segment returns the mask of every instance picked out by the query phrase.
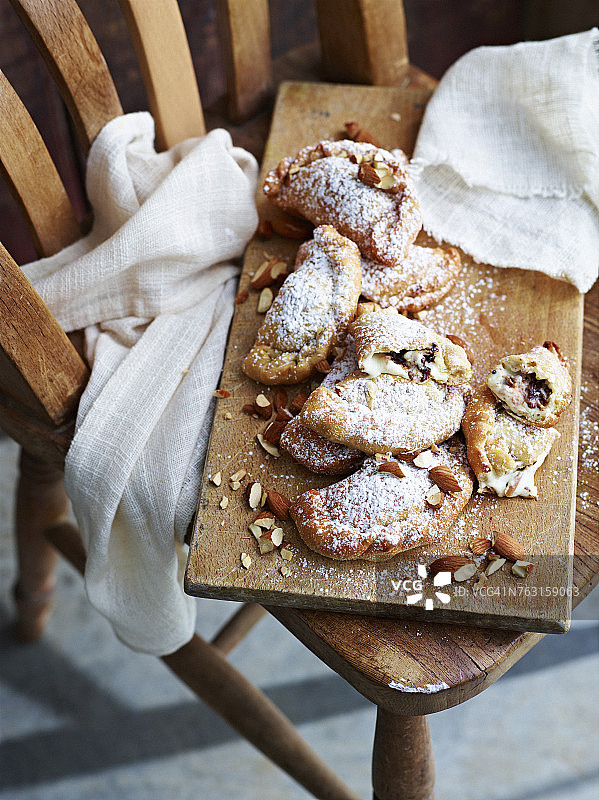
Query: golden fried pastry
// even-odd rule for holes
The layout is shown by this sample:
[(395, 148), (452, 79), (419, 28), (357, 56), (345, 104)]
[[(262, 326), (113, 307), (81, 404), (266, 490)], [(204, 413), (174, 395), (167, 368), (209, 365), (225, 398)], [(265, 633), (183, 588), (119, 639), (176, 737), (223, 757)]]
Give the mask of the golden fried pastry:
[(413, 184), (404, 163), (389, 152), (368, 143), (341, 140), (337, 141), (323, 141), (303, 149), (293, 158), (285, 158), (266, 176), (263, 192), (272, 203), (288, 211), (305, 217), (316, 225), (329, 224), (358, 245), (363, 255), (382, 264), (392, 265), (402, 260), (421, 228), (421, 215)]
[(398, 314), (375, 312), (361, 315), (351, 326), (355, 341), (359, 368), (373, 377), (383, 374), (395, 375), (411, 381), (426, 381), (431, 378), (436, 382), (457, 385), (466, 383), (472, 375), (471, 365), (464, 349), (421, 323)]
[(243, 370), (249, 377), (266, 384), (294, 384), (309, 378), (316, 370), (317, 365), (327, 358), (333, 346), (343, 340), (349, 323), (354, 316), (361, 286), (360, 256), (357, 246), (329, 226), (315, 228), (314, 239), (301, 245), (298, 251), (295, 271), (287, 277), (259, 329), (255, 343), (243, 362)]
[(435, 304), (447, 294), (454, 284), (461, 268), (461, 259), (458, 251), (454, 247), (440, 248), (423, 247), (413, 244), (409, 248), (405, 258), (394, 266), (385, 266), (366, 259), (362, 259), (362, 295), (384, 307), (392, 306), (401, 312), (415, 313)]
[[(432, 467), (445, 465), (456, 480), (460, 490), (441, 493), (442, 503), (433, 507), (429, 502), (435, 494), (438, 502), (439, 490), (427, 470), (401, 461), (381, 462), (374, 458), (368, 458), (360, 470), (341, 481), (320, 490), (312, 489), (304, 493), (291, 504), (290, 513), (304, 542), (314, 551), (336, 560), (360, 559), (375, 561), (386, 560), (401, 552), (432, 542), (449, 530), (467, 503), (472, 493), (473, 485), (463, 446), (443, 444), (432, 457)], [(395, 465), (396, 473), (386, 471), (390, 464)]]
[(526, 424), (510, 415), (503, 409), (489, 389), (485, 387), (480, 394), (476, 395), (469, 403), (462, 423), (462, 427), (467, 443), (468, 460), (478, 479), (478, 493), (493, 493), (501, 497), (520, 497), (537, 498), (538, 490), (534, 483), (535, 473), (542, 464), (559, 434), (554, 428), (542, 428)]
[(569, 370), (569, 363), (555, 343), (547, 341), (541, 346), (534, 346), (528, 353), (506, 356), (492, 371), (487, 380), (487, 384), (493, 393), (510, 413), (527, 423), (541, 427), (550, 427), (556, 423), (562, 411), (570, 404), (572, 397), (572, 383)]
[[(360, 464), (366, 455), (362, 452), (328, 440), (303, 425), (299, 417), (294, 417), (285, 427), (280, 439), (280, 447), (287, 452), (297, 461), (315, 473), (335, 475), (345, 474)], [(330, 372), (326, 374), (321, 385), (331, 387), (355, 370), (357, 366), (353, 337), (348, 336), (344, 348), (332, 364)]]
[(470, 389), (469, 385), (451, 386), (433, 381), (418, 383), (385, 373), (372, 378), (357, 370), (332, 388), (320, 387), (315, 390), (304, 404), (300, 416), (303, 425), (330, 440), (370, 454), (381, 453), (405, 454), (420, 451), (445, 440), (459, 429)]

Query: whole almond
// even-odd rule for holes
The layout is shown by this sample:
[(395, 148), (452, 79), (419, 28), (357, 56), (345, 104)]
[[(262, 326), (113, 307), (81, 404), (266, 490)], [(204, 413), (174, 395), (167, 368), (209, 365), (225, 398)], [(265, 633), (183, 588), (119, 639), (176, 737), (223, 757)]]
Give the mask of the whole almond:
[(385, 461), (387, 462), (380, 463), (378, 467), (378, 472), (388, 473), (393, 475), (399, 478), (405, 478), (405, 473), (400, 464), (395, 461)]
[(275, 282), (271, 274), (272, 266), (276, 259), (272, 258), (270, 260), (262, 262), (255, 271), (250, 281), (250, 286), (252, 289), (259, 290), (264, 288)]
[(502, 556), (511, 561), (517, 561), (526, 559), (526, 554), (521, 544), (513, 537), (509, 534), (501, 531), (499, 532), (494, 532), (493, 549)]
[(448, 571), (453, 575), (460, 568), (473, 563), (471, 560), (464, 556), (456, 555), (449, 555), (438, 558), (429, 566), (428, 571), (432, 577), (440, 572)]
[(276, 391), (274, 399), (274, 407), (277, 412), (282, 408), (286, 408), (288, 401), (288, 395), (287, 391), (283, 388), (279, 387)]
[(235, 302), (237, 305), (242, 304), (248, 299), (249, 295), (249, 293), (247, 289), (239, 292), (236, 297)]
[(289, 509), (292, 503), (285, 496), (275, 491), (269, 490), (267, 493), (267, 504), (269, 508), (278, 520), (285, 520), (289, 519)]
[(360, 127), (358, 123), (354, 121), (344, 123), (348, 138), (354, 141), (368, 143), (377, 147), (381, 146), (374, 136), (367, 130)]
[(459, 492), (463, 490), (449, 467), (445, 465), (439, 465), (429, 469), (429, 476), (439, 487), (445, 491), (452, 492)]
[(453, 343), (461, 347), (465, 352), (468, 359), (471, 364), (474, 364), (474, 356), (472, 351), (470, 347), (466, 341), (459, 336), (452, 334), (446, 334), (446, 338), (450, 340)]
[(274, 420), (265, 428), (263, 435), (264, 440), (273, 445), (278, 445), (280, 440), (281, 435), (285, 428), (287, 423), (285, 422), (279, 422)]
[(304, 404), (308, 398), (307, 395), (300, 391), (293, 400), (289, 406), (289, 409), (292, 414), (298, 414), (302, 409)]
[(486, 538), (481, 537), (477, 537), (469, 543), (470, 550), (476, 555), (482, 555), (488, 551), (491, 548), (492, 544), (491, 540)]

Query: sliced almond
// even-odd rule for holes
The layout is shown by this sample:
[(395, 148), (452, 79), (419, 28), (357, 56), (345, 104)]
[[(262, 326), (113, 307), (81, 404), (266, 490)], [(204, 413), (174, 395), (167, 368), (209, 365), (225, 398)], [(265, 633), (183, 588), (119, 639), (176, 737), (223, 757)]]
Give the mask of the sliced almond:
[(223, 472), (219, 471), (217, 473), (212, 476), (211, 476), (210, 480), (216, 487), (220, 486), (222, 481), (222, 473)]
[(434, 460), (433, 455), (430, 450), (425, 450), (420, 453), (412, 460), (412, 464), (417, 467), (425, 469), (429, 469), (433, 464)]
[(225, 496), (223, 496), (219, 504), (219, 505), (221, 509), (226, 509), (228, 506), (229, 502), (229, 498)]
[(401, 466), (398, 462), (390, 460), (380, 463), (377, 469), (378, 472), (388, 473), (393, 475), (399, 478), (405, 478), (405, 473)]
[(469, 546), (471, 551), (476, 555), (482, 555), (488, 551), (492, 545), (491, 540), (486, 538), (478, 537), (470, 541)]
[(494, 531), (493, 548), (497, 553), (511, 561), (525, 560), (526, 554), (524, 549), (520, 543), (513, 537), (509, 534), (501, 531), (498, 532)]
[(477, 581), (472, 587), (474, 591), (480, 590), (486, 583), (487, 581), (487, 577), (486, 575), (483, 571), (478, 577)]
[(471, 562), (459, 568), (454, 572), (453, 577), (455, 581), (460, 582), (464, 581), (472, 577), (477, 571), (477, 567), (475, 563)]
[(232, 482), (241, 481), (247, 474), (246, 470), (245, 469), (241, 469), (236, 472), (230, 476), (230, 482)]
[(225, 412), (224, 417), (224, 419), (229, 420), (233, 419), (232, 418), (232, 414), (229, 412)]
[(258, 540), (260, 539), (264, 532), (264, 529), (252, 522), (248, 527), (253, 536)]
[(263, 534), (258, 540), (258, 545), (260, 553), (263, 554), (274, 551), (275, 547), (271, 539), (267, 534)]
[(358, 173), (358, 179), (368, 186), (375, 187), (379, 185), (381, 181), (380, 176), (375, 168), (369, 163), (362, 162), (359, 166)]
[(269, 529), (273, 527), (275, 522), (275, 517), (273, 513), (267, 511), (263, 511), (254, 520), (253, 524), (258, 526), (263, 529)]
[(284, 577), (286, 577), (290, 575), (292, 571), (290, 566), (286, 561), (280, 568), (280, 574)]
[(456, 571), (457, 570), (469, 564), (475, 564), (472, 561), (464, 556), (458, 555), (447, 555), (437, 559), (429, 566), (428, 570), (429, 574), (433, 576), (441, 572), (450, 572), (453, 576)]
[(501, 569), (506, 562), (506, 559), (501, 557), (491, 561), (491, 562), (485, 571), (486, 575), (489, 577), (496, 572)]
[(270, 531), (269, 534), (274, 546), (279, 547), (283, 542), (283, 537), (284, 533), (282, 528), (277, 527)]
[(533, 569), (533, 563), (522, 560), (517, 560), (512, 566), (512, 574), (518, 577), (522, 578), (526, 578), (530, 573)]
[(268, 442), (261, 433), (258, 433), (256, 438), (263, 449), (272, 456), (276, 458), (280, 457), (281, 454), (278, 448), (274, 445)]
[(452, 492), (459, 492), (463, 490), (455, 477), (451, 469), (446, 465), (439, 465), (429, 469), (429, 476), (439, 487), (445, 491)]
[(438, 508), (443, 504), (445, 497), (444, 493), (438, 489), (433, 487), (429, 491), (425, 497), (427, 504), (433, 508)]
[(275, 282), (287, 276), (289, 270), (288, 265), (285, 261), (279, 260), (275, 260), (271, 268), (271, 273), (272, 277)]
[(283, 559), (287, 561), (292, 560), (294, 556), (294, 552), (291, 548), (290, 544), (287, 542), (282, 542), (280, 549), (280, 554)]
[(270, 401), (263, 393), (259, 393), (256, 397), (254, 402), (257, 406), (262, 408), (272, 406)]
[(251, 566), (252, 560), (250, 556), (246, 553), (245, 552), (241, 554), (241, 563), (244, 568), (247, 569)]
[(365, 391), (369, 408), (372, 410), (374, 409), (375, 398), (378, 390), (377, 384), (371, 380), (367, 380), (365, 386)]
[(272, 276), (272, 268), (276, 259), (272, 258), (261, 263), (254, 273), (250, 281), (250, 287), (256, 290), (260, 290), (275, 282)]
[(233, 491), (237, 491), (241, 486), (241, 482), (237, 481), (231, 481), (230, 483), (230, 487), (232, 490)]
[(271, 306), (274, 298), (274, 294), (270, 288), (266, 287), (261, 292), (259, 296), (257, 307), (257, 313), (266, 313)]
[(289, 519), (289, 511), (291, 504), (290, 500), (283, 495), (275, 491), (269, 490), (267, 493), (267, 504), (269, 509), (270, 509), (277, 519), (284, 520)]
[(262, 488), (259, 482), (254, 482), (250, 487), (249, 492), (248, 501), (251, 508), (255, 510), (259, 507), (262, 495)]
[(224, 389), (218, 389), (214, 391), (213, 395), (217, 398), (221, 399), (230, 397), (231, 393), (228, 391)]

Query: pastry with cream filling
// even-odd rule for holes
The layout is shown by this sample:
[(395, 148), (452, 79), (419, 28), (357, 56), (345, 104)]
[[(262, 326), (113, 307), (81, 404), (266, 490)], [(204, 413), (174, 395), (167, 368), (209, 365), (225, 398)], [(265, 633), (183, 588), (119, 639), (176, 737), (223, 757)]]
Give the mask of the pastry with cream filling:
[(318, 387), (304, 403), (300, 416), (303, 425), (329, 440), (369, 454), (382, 453), (404, 454), (417, 452), (444, 441), (459, 429), (470, 389), (469, 385), (451, 386), (434, 381), (414, 382), (384, 372), (372, 378), (357, 370), (332, 388)]
[[(451, 527), (469, 500), (473, 487), (464, 447), (445, 443), (433, 454), (431, 467), (445, 465), (457, 482), (460, 491), (441, 492), (430, 476), (428, 469), (390, 459), (396, 471), (387, 471), (389, 464), (369, 457), (360, 469), (350, 476), (323, 489), (311, 489), (300, 496), (291, 505), (290, 514), (302, 539), (309, 548), (327, 557), (339, 560), (360, 559), (372, 561), (385, 561), (399, 553), (428, 543), (443, 536)], [(427, 500), (436, 495), (435, 506)]]
[(421, 228), (421, 212), (412, 181), (408, 174), (405, 163), (389, 152), (368, 143), (341, 140), (337, 141), (323, 141), (303, 149), (294, 157), (285, 158), (266, 177), (263, 191), (270, 202), (292, 213), (305, 217), (316, 225), (330, 224), (340, 233), (355, 242), (364, 256), (386, 265), (396, 264), (402, 260)]
[(469, 402), (461, 425), (466, 439), (468, 460), (478, 479), (478, 493), (491, 493), (501, 497), (517, 497), (536, 498), (539, 493), (534, 481), (536, 472), (543, 463), (559, 433), (553, 428), (542, 428), (527, 424), (507, 413), (489, 390), (486, 388)]
[(392, 266), (385, 266), (367, 259), (362, 259), (362, 295), (384, 307), (391, 306), (401, 312), (415, 313), (436, 304), (448, 293), (454, 284), (461, 268), (461, 258), (455, 247), (424, 247), (414, 244), (409, 247), (405, 259)]
[(333, 347), (344, 339), (349, 323), (354, 317), (361, 287), (360, 255), (356, 245), (329, 226), (315, 228), (313, 240), (302, 244), (298, 250), (295, 271), (287, 277), (267, 313), (253, 346), (243, 362), (243, 370), (250, 378), (269, 385), (299, 383), (315, 373), (318, 364), (327, 359)]
[(572, 397), (572, 385), (568, 361), (555, 343), (547, 341), (541, 346), (536, 346), (526, 353), (507, 356), (492, 371), (487, 380), (487, 385), (509, 413), (529, 424), (541, 427), (549, 427), (555, 424), (563, 410), (570, 404)]
[(463, 385), (471, 378), (472, 370), (465, 350), (459, 345), (422, 324), (398, 314), (392, 314), (392, 313), (375, 312), (363, 314), (350, 326), (355, 340), (359, 368), (373, 378), (383, 374), (397, 376), (413, 382), (423, 382), (432, 379), (437, 382), (452, 385)]

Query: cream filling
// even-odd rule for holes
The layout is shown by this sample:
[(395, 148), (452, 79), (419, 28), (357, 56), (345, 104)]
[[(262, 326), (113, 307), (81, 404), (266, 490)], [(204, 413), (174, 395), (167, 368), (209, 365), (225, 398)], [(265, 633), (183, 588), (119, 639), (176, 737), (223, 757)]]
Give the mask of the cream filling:
[[(389, 357), (381, 353), (374, 353), (364, 358), (360, 364), (360, 368), (371, 377), (376, 377), (381, 374), (388, 374), (407, 378), (409, 374), (410, 365), (420, 370), (422, 354), (425, 352), (421, 350), (405, 351), (404, 357), (408, 364), (407, 366), (398, 364)], [(447, 371), (435, 360), (431, 362), (427, 362), (427, 366), (430, 371), (429, 377), (440, 382), (446, 382), (449, 376)]]
[[(516, 469), (505, 473), (498, 473), (494, 469), (478, 477), (479, 486), (478, 493), (492, 492), (499, 496), (535, 498), (538, 496), (538, 490), (534, 483), (535, 474), (546, 458), (553, 444), (552, 440), (535, 462), (525, 467)], [(511, 489), (510, 494), (506, 494), (508, 489)]]
[(499, 365), (495, 370), (495, 374), (488, 375), (487, 385), (495, 395), (513, 415), (519, 418), (531, 418), (540, 420), (552, 414), (555, 407), (555, 393), (551, 384), (546, 377), (533, 374), (537, 380), (546, 380), (549, 384), (551, 391), (547, 403), (543, 406), (534, 408), (529, 405), (525, 385), (518, 384), (512, 388), (505, 383), (506, 377), (519, 379), (525, 384), (527, 376), (519, 371), (514, 371)]

